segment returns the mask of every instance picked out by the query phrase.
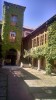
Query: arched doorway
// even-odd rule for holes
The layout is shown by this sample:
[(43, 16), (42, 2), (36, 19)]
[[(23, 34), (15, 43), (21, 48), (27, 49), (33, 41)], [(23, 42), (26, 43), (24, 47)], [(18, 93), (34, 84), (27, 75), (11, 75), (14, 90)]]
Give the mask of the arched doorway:
[(14, 49), (10, 49), (10, 50), (6, 52), (5, 61), (5, 65), (16, 65), (17, 53), (18, 52)]

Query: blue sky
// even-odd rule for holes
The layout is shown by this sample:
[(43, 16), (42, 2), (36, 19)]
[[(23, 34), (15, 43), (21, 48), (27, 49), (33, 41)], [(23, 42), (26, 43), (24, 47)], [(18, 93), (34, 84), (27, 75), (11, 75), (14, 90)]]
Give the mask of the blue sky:
[[(56, 14), (56, 0), (5, 0), (5, 1), (13, 3), (27, 7), (26, 8), (24, 14), (24, 24), (22, 25), (27, 26), (31, 28), (36, 28), (50, 18), (54, 15)], [(2, 18), (2, 5), (4, 0), (0, 0), (0, 21)]]

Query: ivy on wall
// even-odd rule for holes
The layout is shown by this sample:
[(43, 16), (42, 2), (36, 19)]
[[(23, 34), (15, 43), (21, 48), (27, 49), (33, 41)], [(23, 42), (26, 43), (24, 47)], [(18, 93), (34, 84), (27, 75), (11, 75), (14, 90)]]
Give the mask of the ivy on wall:
[(46, 71), (49, 75), (51, 73), (52, 65), (53, 65), (53, 61), (56, 60), (56, 21), (55, 21), (48, 27), (47, 31), (48, 29), (48, 47), (47, 45), (33, 48), (27, 52), (25, 49), (25, 53), (24, 57), (30, 56), (30, 57), (34, 58), (38, 58), (45, 57), (47, 61), (46, 64)]
[[(2, 51), (3, 56), (5, 56), (5, 52), (10, 49), (13, 48), (20, 51), (21, 50), (21, 46), (22, 34), (23, 20), (23, 14), (24, 8), (21, 9), (21, 7), (16, 7), (13, 5), (9, 5), (9, 7), (6, 5), (4, 5), (3, 19), (2, 33), (2, 47), (3, 53)], [(16, 25), (17, 26), (13, 26), (11, 25), (11, 21), (10, 17), (11, 19), (11, 15), (17, 15), (18, 19), (18, 21)], [(16, 33), (16, 41), (13, 43), (10, 42), (9, 35), (11, 31), (17, 32)]]
[(56, 21), (52, 23), (48, 29), (49, 33), (48, 34), (48, 43), (49, 53), (51, 57), (53, 60), (56, 59)]

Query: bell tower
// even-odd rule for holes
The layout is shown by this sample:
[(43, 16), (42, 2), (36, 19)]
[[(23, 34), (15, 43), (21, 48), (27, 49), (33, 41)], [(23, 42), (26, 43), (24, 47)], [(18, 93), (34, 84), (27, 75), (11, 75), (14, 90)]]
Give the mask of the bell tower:
[(15, 53), (11, 51), (16, 51), (16, 58), (15, 56), (16, 60), (16, 64), (18, 65), (20, 59), (21, 45), (22, 37), (23, 23), (23, 19), (25, 8), (25, 7), (18, 5), (7, 2), (4, 2), (3, 9), (3, 19), (2, 34), (2, 39), (3, 43), (2, 46), (3, 54), (5, 61), (6, 59), (10, 61), (15, 57), (12, 55), (15, 55)]

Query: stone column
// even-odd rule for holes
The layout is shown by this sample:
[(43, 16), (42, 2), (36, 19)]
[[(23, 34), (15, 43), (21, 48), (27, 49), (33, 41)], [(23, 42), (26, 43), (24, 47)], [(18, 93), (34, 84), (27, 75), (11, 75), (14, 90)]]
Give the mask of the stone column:
[(41, 59), (39, 57), (38, 62), (38, 69), (37, 70), (39, 71), (41, 67)]
[(32, 69), (33, 67), (34, 63), (33, 65), (34, 59), (32, 57)]
[(20, 57), (20, 51), (17, 50), (17, 56), (16, 65), (18, 66), (19, 65)]

